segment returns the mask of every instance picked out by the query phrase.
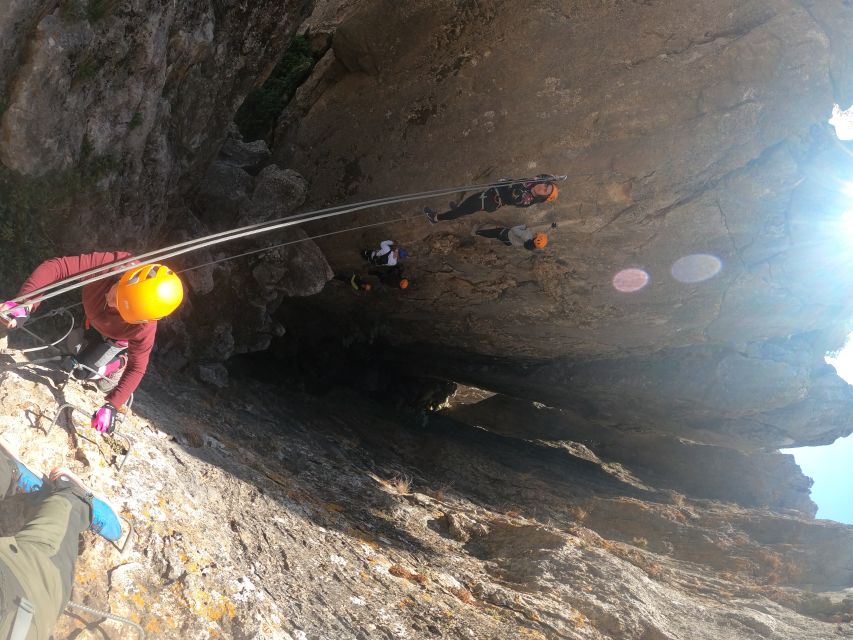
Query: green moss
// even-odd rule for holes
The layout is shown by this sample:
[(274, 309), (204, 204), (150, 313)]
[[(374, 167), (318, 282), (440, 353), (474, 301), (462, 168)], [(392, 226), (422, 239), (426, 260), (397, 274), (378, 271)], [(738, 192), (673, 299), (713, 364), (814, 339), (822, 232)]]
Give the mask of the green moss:
[(96, 75), (102, 64), (91, 54), (88, 54), (78, 62), (74, 71), (72, 78), (72, 83), (75, 84), (89, 80)]
[[(80, 166), (60, 172), (55, 172), (36, 178), (26, 178), (0, 166), (0, 242), (3, 248), (0, 252), (0, 279), (6, 283), (20, 283), (25, 279), (34, 266), (54, 253), (55, 248), (44, 228), (44, 221), (57, 219), (73, 210), (72, 203), (83, 196), (90, 197), (98, 181), (116, 169), (117, 163), (111, 156), (102, 156), (83, 159)], [(13, 295), (15, 291), (1, 291), (2, 295)]]
[(128, 129), (133, 130), (137, 128), (142, 124), (143, 120), (142, 114), (138, 111), (136, 111), (128, 124)]
[(307, 78), (316, 62), (305, 37), (297, 36), (293, 40), (281, 60), (263, 85), (250, 93), (235, 115), (234, 120), (245, 140), (269, 139), (280, 113), (292, 98), (300, 84)]

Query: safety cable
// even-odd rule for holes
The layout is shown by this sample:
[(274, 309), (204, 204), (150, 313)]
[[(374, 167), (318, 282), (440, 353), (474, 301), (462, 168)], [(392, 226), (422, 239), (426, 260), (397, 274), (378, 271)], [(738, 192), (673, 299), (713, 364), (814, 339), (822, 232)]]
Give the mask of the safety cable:
[(208, 266), (247, 256), (272, 250), (278, 248), (320, 238), (358, 230), (371, 227), (400, 222), (420, 217), (420, 215), (413, 215), (390, 220), (367, 224), (312, 236), (308, 236), (299, 239), (277, 244), (262, 248), (222, 258), (198, 265), (187, 268), (177, 272), (180, 274), (184, 273)]
[(79, 610), (90, 614), (108, 619), (127, 625), (132, 626), (138, 632), (140, 640), (144, 640), (145, 634), (143, 627), (137, 623), (125, 617), (102, 611), (80, 604), (68, 601), (67, 607)]
[(17, 303), (35, 304), (85, 285), (123, 273), (133, 268), (141, 259), (150, 262), (162, 260), (217, 244), (287, 227), (301, 223), (319, 220), (374, 207), (452, 194), (462, 191), (485, 189), (518, 182), (539, 183), (564, 181), (568, 176), (549, 176), (515, 179), (484, 184), (438, 189), (376, 199), (352, 205), (339, 205), (276, 219), (206, 236), (110, 263), (50, 284), (30, 292), (26, 295), (11, 301)]
[(53, 347), (67, 338), (73, 330), (75, 325), (75, 320), (73, 314), (68, 310), (76, 305), (69, 305), (71, 306), (59, 308), (37, 318), (37, 320), (42, 319), (63, 313), (67, 313), (70, 319), (70, 326), (66, 333), (60, 338), (53, 342), (48, 342), (22, 325), (18, 328), (43, 343), (43, 346), (35, 347), (25, 349), (15, 350), (19, 353), (29, 353)]
[[(411, 215), (389, 220), (366, 224), (326, 233), (310, 236), (233, 255), (190, 267), (177, 272), (181, 274), (208, 266), (251, 255), (266, 252), (278, 248), (320, 238), (377, 226), (410, 220), (421, 216), (419, 215)], [(65, 339), (73, 331), (75, 324), (74, 318), (69, 309), (82, 305), (82, 301), (67, 306), (58, 308), (30, 320), (30, 322), (47, 318), (63, 313), (67, 313), (71, 321), (70, 327), (62, 337), (50, 343), (22, 325), (18, 328), (44, 344), (43, 346), (13, 350), (19, 353), (28, 353), (54, 347)]]

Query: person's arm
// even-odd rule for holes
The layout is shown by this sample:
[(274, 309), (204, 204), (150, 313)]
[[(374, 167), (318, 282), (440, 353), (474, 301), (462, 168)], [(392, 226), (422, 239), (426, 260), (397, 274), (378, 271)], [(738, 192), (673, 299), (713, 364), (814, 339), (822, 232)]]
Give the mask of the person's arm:
[(380, 243), (380, 249), (377, 253), (378, 257), (384, 255), (388, 253), (392, 250), (394, 243), (392, 240), (385, 240)]
[(0, 311), (11, 318), (0, 317), (0, 323), (8, 328), (14, 328), (21, 320), (26, 319), (29, 314), (37, 309), (40, 303), (27, 304), (26, 298), (29, 293), (64, 279), (131, 256), (127, 252), (98, 252), (76, 256), (60, 257), (47, 260), (38, 266), (21, 286), (16, 296), (17, 299), (25, 298), (19, 305), (10, 300), (0, 305)]
[[(31, 292), (64, 279), (131, 256), (128, 252), (98, 252), (75, 256), (53, 258), (44, 262), (35, 269), (19, 290), (15, 298), (25, 298)], [(39, 303), (31, 305), (33, 310), (37, 308)]]
[(107, 396), (106, 401), (118, 408), (123, 406), (138, 386), (144, 376), (155, 341), (155, 332), (153, 331), (138, 340), (130, 340), (127, 351), (128, 361), (125, 369), (115, 389)]

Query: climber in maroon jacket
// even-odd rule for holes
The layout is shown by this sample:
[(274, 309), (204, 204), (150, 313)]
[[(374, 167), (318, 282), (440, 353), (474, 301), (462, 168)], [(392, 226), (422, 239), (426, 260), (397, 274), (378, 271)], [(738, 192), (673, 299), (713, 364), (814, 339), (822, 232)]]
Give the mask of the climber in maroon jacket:
[[(102, 432), (112, 432), (117, 410), (126, 403), (143, 378), (154, 343), (158, 320), (171, 313), (180, 305), (183, 295), (182, 283), (174, 272), (161, 264), (138, 264), (123, 273), (82, 286), (82, 299), (87, 321), (100, 335), (101, 341), (96, 340), (77, 356), (77, 360), (89, 369), (90, 377), (115, 375), (124, 367), (117, 384), (106, 397), (106, 403), (92, 415), (92, 426)], [(76, 256), (55, 258), (43, 262), (22, 285), (15, 300), (0, 304), (0, 323), (8, 328), (13, 328), (28, 317), (40, 304), (27, 302), (28, 295), (41, 288), (67, 278), (132, 256), (125, 252), (99, 252)], [(97, 361), (87, 362), (87, 355)]]

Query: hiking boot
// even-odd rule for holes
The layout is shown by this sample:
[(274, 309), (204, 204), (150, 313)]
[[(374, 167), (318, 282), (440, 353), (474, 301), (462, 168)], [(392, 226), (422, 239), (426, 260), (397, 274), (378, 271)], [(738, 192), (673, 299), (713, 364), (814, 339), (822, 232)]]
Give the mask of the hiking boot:
[(121, 523), (114, 509), (105, 501), (98, 497), (72, 472), (65, 468), (58, 467), (52, 470), (49, 475), (50, 481), (59, 488), (65, 484), (69, 485), (76, 489), (75, 494), (89, 504), (91, 513), (89, 530), (113, 542), (118, 541), (122, 535)]
[(123, 374), (128, 362), (128, 356), (123, 353), (118, 355), (118, 363), (113, 371), (105, 374), (102, 378), (99, 378), (96, 382), (97, 387), (104, 393), (109, 393), (116, 387)]
[(438, 221), (437, 216), (437, 212), (433, 209), (429, 207), (423, 207), (423, 211), (427, 219), (430, 224), (436, 224)]
[(11, 493), (29, 493), (37, 491), (41, 489), (44, 482), (44, 478), (29, 470), (11, 449), (0, 439), (0, 455), (4, 456), (12, 462), (12, 475), (10, 486), (4, 489), (6, 493), (4, 495)]

